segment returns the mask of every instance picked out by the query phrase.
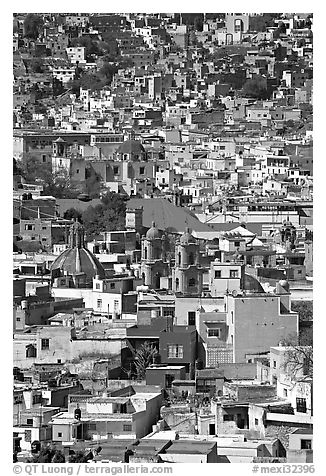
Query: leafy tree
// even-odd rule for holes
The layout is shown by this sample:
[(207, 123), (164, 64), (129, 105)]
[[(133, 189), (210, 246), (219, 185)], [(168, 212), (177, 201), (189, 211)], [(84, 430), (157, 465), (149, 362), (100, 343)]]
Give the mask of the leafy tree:
[(116, 74), (117, 73), (119, 68), (118, 67), (117, 65), (109, 63), (110, 62), (105, 62), (101, 68), (100, 67), (99, 74), (100, 76), (107, 80), (107, 81), (109, 85), (112, 81), (114, 74)]
[(86, 171), (85, 189), (90, 198), (98, 198), (99, 196), (101, 185), (101, 176), (92, 168), (94, 167), (89, 167)]
[(244, 96), (259, 99), (267, 99), (269, 95), (267, 90), (266, 79), (260, 76), (256, 76), (256, 77), (247, 80), (244, 85), (243, 88), (243, 92)]
[(29, 63), (29, 68), (32, 72), (37, 73), (43, 73), (45, 69), (44, 66), (42, 59), (36, 58), (32, 58)]
[(303, 321), (312, 320), (313, 318), (313, 302), (311, 301), (292, 301), (291, 306), (291, 310), (299, 314), (299, 321)]
[(58, 450), (50, 445), (46, 445), (48, 446), (43, 446), (38, 454), (33, 457), (31, 462), (36, 463), (61, 463), (65, 462), (65, 458), (64, 455), (61, 450)]
[(198, 31), (202, 32), (203, 30), (203, 18), (200, 16), (196, 16), (194, 20), (194, 28), (197, 32)]
[(283, 367), (284, 370), (293, 381), (303, 377), (312, 378), (313, 376), (313, 349), (312, 342), (306, 341), (308, 342), (299, 344), (298, 337), (296, 336), (289, 336), (282, 344), (288, 348), (285, 354), (285, 357)]
[(145, 343), (140, 346), (138, 350), (134, 352), (134, 364), (137, 374), (137, 378), (141, 380), (145, 378), (146, 372), (147, 367), (153, 363), (154, 363), (155, 359), (158, 354), (158, 352), (154, 345), (146, 341)]
[(90, 458), (81, 451), (78, 451), (73, 454), (69, 456), (69, 463), (86, 463), (88, 462)]
[(20, 167), (21, 166), (17, 164), (17, 161), (14, 157), (13, 160), (13, 175), (22, 175), (22, 171)]
[(82, 222), (82, 213), (78, 210), (72, 207), (65, 211), (64, 216), (63, 214), (64, 219), (70, 220), (72, 219), (76, 219), (80, 222)]
[(34, 40), (38, 38), (40, 31), (43, 26), (43, 22), (42, 18), (38, 15), (33, 13), (29, 13), (25, 18), (24, 23), (24, 36), (27, 38), (34, 39)]
[(124, 198), (119, 194), (112, 192), (108, 192), (102, 199), (102, 203), (94, 207), (92, 206), (88, 207), (82, 214), (82, 221), (84, 225), (87, 237), (91, 239), (100, 233), (106, 231), (112, 231), (124, 229), (125, 225), (125, 218), (126, 204)]

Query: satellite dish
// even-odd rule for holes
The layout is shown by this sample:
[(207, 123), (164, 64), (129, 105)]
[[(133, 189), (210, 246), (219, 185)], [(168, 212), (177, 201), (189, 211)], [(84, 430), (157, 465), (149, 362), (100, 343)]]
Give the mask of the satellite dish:
[(233, 290), (232, 292), (232, 296), (235, 297), (239, 296), (238, 295), (238, 291), (237, 290)]

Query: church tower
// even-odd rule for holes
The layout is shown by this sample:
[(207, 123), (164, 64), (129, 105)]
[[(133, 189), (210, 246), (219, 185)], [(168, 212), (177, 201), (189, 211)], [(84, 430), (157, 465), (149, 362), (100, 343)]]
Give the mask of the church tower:
[(143, 281), (143, 283), (153, 289), (160, 289), (161, 287), (160, 278), (168, 276), (168, 264), (165, 259), (165, 236), (159, 231), (154, 222), (153, 222), (151, 227), (147, 232), (146, 236), (142, 238), (141, 253), (141, 270)]
[(177, 243), (175, 250), (175, 266), (173, 270), (172, 285), (173, 292), (178, 292), (189, 295), (196, 295), (201, 294), (202, 290), (203, 276), (203, 271), (199, 263), (199, 246), (196, 239), (191, 234), (188, 227)]

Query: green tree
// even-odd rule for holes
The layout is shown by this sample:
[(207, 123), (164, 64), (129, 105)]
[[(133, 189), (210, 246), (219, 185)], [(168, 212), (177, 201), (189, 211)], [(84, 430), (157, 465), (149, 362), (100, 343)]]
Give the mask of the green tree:
[(44, 65), (42, 59), (38, 58), (32, 58), (29, 62), (29, 70), (34, 73), (43, 73), (45, 70)]
[(78, 451), (73, 454), (69, 456), (69, 463), (87, 463), (91, 458), (88, 456), (90, 455), (85, 455), (82, 451)]
[(101, 187), (101, 176), (95, 171), (93, 167), (90, 167), (86, 169), (86, 175), (85, 186), (86, 192), (89, 196), (91, 198), (98, 198), (100, 193)]
[(43, 446), (38, 454), (34, 456), (30, 462), (37, 463), (64, 463), (65, 459), (64, 455), (61, 450), (58, 450), (54, 447), (50, 445), (46, 445), (48, 446)]
[(69, 220), (76, 219), (80, 222), (82, 222), (82, 213), (78, 210), (72, 207), (73, 208), (70, 208), (64, 212), (63, 218)]
[(307, 339), (306, 342), (299, 343), (299, 340), (297, 336), (290, 336), (281, 344), (287, 347), (287, 352), (286, 350), (283, 366), (284, 370), (290, 378), (294, 381), (301, 377), (313, 378), (313, 347), (312, 342)]
[(137, 351), (133, 352), (134, 360), (134, 365), (136, 370), (137, 378), (141, 380), (145, 378), (146, 374), (146, 370), (151, 364), (155, 362), (155, 359), (158, 354), (158, 352), (154, 345), (146, 341), (145, 343), (141, 345)]
[(102, 199), (100, 204), (94, 207), (92, 206), (88, 207), (82, 214), (82, 221), (84, 225), (87, 237), (92, 239), (101, 232), (121, 230), (125, 228), (125, 216), (126, 206), (125, 199), (119, 194), (112, 192), (108, 192)]
[(313, 319), (313, 302), (311, 301), (292, 301), (291, 304), (291, 310), (299, 314), (299, 321), (308, 321)]
[(203, 30), (203, 20), (202, 16), (196, 16), (194, 20), (194, 29), (197, 31), (202, 32)]
[(43, 27), (43, 21), (42, 17), (38, 15), (33, 13), (29, 13), (25, 18), (24, 23), (24, 36), (27, 38), (34, 39), (34, 40), (38, 38), (40, 32), (42, 27)]
[(113, 76), (117, 73), (119, 68), (118, 67), (117, 65), (109, 63), (110, 62), (105, 62), (99, 71), (99, 75), (107, 81), (107, 84), (110, 84), (112, 82)]
[(266, 79), (260, 76), (255, 76), (255, 77), (246, 81), (243, 87), (243, 95), (246, 97), (250, 97), (258, 99), (267, 99), (269, 95), (267, 90)]

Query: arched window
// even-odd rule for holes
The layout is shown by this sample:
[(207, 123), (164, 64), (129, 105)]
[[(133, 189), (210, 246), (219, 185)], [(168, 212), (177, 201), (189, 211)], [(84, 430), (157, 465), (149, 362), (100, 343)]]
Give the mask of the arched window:
[(161, 275), (158, 271), (155, 276), (155, 287), (156, 289), (160, 289), (160, 279)]
[(194, 287), (196, 285), (196, 281), (195, 278), (190, 278), (188, 283), (189, 287)]
[(145, 283), (145, 274), (143, 271), (142, 276), (143, 283)]
[(147, 255), (148, 251), (147, 253), (147, 247), (145, 247), (144, 250), (144, 258), (147, 259)]
[(35, 358), (37, 355), (36, 347), (33, 345), (31, 344), (26, 346), (26, 358)]
[(176, 290), (177, 292), (179, 289), (179, 278), (176, 278), (175, 282)]
[(179, 252), (178, 255), (178, 265), (181, 266), (181, 252)]
[(194, 253), (192, 252), (190, 252), (189, 257), (189, 265), (193, 265), (194, 263)]

